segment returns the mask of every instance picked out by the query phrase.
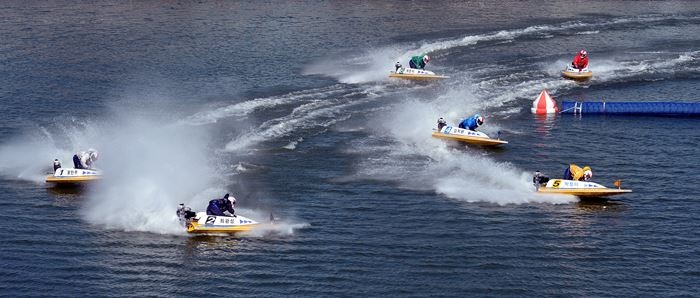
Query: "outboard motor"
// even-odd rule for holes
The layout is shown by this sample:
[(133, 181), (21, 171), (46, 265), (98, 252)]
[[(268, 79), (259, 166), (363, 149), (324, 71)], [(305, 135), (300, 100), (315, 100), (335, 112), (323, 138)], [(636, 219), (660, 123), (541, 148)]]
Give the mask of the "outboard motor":
[(53, 167), (54, 173), (57, 169), (61, 168), (61, 164), (59, 160), (57, 159), (56, 158), (53, 162)]
[(533, 178), (533, 184), (537, 190), (541, 185), (545, 185), (550, 179), (550, 178), (542, 174), (541, 173), (538, 169), (537, 171), (535, 171)]
[(396, 62), (395, 67), (396, 68), (395, 71), (398, 71), (401, 67), (402, 69), (402, 64), (400, 62)]
[(186, 225), (191, 219), (196, 217), (196, 212), (192, 211), (190, 207), (186, 207), (182, 202), (178, 207), (176, 213), (181, 224)]
[(176, 214), (180, 222), (183, 223), (184, 221), (184, 210), (185, 206), (184, 203), (180, 203), (176, 211)]

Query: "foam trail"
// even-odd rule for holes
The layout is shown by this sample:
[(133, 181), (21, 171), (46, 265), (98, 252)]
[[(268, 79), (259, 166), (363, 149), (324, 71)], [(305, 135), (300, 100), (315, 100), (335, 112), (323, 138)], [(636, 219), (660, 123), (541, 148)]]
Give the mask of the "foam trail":
[[(274, 221), (266, 221), (258, 220), (260, 224), (250, 231), (243, 234), (249, 237), (260, 237), (273, 236), (277, 235), (282, 236), (292, 235), (297, 230), (310, 227), (310, 223), (303, 222), (293, 219), (282, 219), (282, 220), (275, 218)], [(246, 214), (250, 214), (253, 218), (264, 219), (269, 219), (271, 215), (260, 210), (246, 210), (242, 209), (240, 210)]]
[(47, 174), (51, 171), (52, 160), (58, 155), (68, 155), (68, 152), (64, 152), (50, 145), (52, 144), (51, 140), (39, 138), (35, 139), (28, 137), (22, 137), (12, 140), (0, 148), (0, 172), (4, 176), (13, 179), (25, 180), (39, 183), (43, 183)]
[[(446, 142), (429, 138), (430, 128), (434, 127), (436, 119), (441, 115), (449, 115), (450, 111), (461, 108), (465, 111), (478, 110), (479, 106), (467, 90), (459, 96), (451, 99), (441, 98), (440, 103), (412, 101), (396, 107), (394, 111), (389, 111), (389, 116), (380, 119), (392, 119), (392, 123), (379, 123), (371, 127), (382, 127), (397, 144), (391, 144), (389, 148), (382, 150), (368, 146), (355, 146), (374, 152), (386, 152), (379, 160), (373, 159), (370, 163), (361, 165), (359, 176), (369, 176), (377, 179), (395, 181), (404, 187), (412, 189), (430, 190), (456, 200), (467, 202), (488, 202), (501, 205), (537, 202), (557, 204), (575, 202), (577, 198), (570, 196), (545, 196), (534, 193), (530, 174), (519, 170), (507, 163), (497, 162), (484, 155), (483, 151), (455, 149), (448, 147)], [(404, 127), (393, 125), (395, 123), (405, 123)], [(460, 94), (457, 89), (450, 94)]]
[[(97, 166), (105, 172), (104, 179), (89, 190), (87, 199), (81, 210), (82, 217), (90, 223), (110, 229), (126, 231), (139, 231), (166, 234), (186, 234), (175, 214), (178, 204), (183, 203), (197, 211), (204, 210), (209, 200), (220, 197), (231, 190), (225, 188), (230, 182), (224, 172), (230, 170), (226, 157), (215, 152), (207, 127), (182, 123), (171, 113), (161, 113), (162, 118), (146, 112), (139, 106), (140, 113), (131, 112), (129, 105), (122, 104), (113, 110), (114, 118), (92, 126), (99, 133), (87, 137), (82, 141), (91, 144), (101, 152)], [(243, 209), (243, 215), (258, 221), (269, 218), (248, 215), (260, 213)], [(281, 231), (292, 231), (300, 226), (290, 221)], [(168, 107), (159, 104), (153, 107), (161, 111)], [(246, 171), (242, 167), (232, 166), (241, 171)]]
[(312, 100), (319, 97), (328, 97), (345, 91), (339, 84), (317, 89), (305, 90), (277, 96), (262, 98), (258, 98), (237, 103), (214, 109), (200, 112), (188, 117), (181, 121), (181, 123), (193, 125), (198, 125), (216, 123), (219, 119), (237, 116), (246, 116), (255, 111), (260, 109), (271, 108), (282, 105), (290, 104)]
[(179, 202), (194, 206), (202, 206), (207, 200), (220, 195), (225, 191), (217, 186), (215, 161), (207, 158), (213, 156), (207, 147), (209, 139), (205, 131), (191, 126), (173, 125), (163, 125), (164, 121), (131, 116), (127, 113), (119, 113), (120, 116), (114, 122), (104, 125), (102, 135), (92, 141), (100, 147), (101, 157), (97, 164), (105, 173), (104, 180), (91, 191), (82, 213), (89, 222), (110, 228), (131, 231), (147, 231), (161, 233), (177, 233), (182, 231), (173, 213)]
[[(230, 151), (238, 151), (249, 149), (262, 142), (288, 135), (297, 130), (315, 127), (327, 127), (344, 120), (348, 119), (352, 114), (348, 113), (352, 107), (369, 101), (378, 96), (374, 94), (367, 94), (365, 91), (346, 94), (341, 97), (342, 98), (317, 100), (296, 107), (290, 114), (283, 117), (272, 119), (264, 122), (256, 129), (248, 132), (231, 141), (225, 146), (225, 150)], [(356, 95), (362, 95), (363, 99), (356, 99)]]
[(66, 126), (62, 122), (51, 131), (44, 127), (37, 127), (35, 131), (25, 131), (20, 135), (0, 146), (0, 174), (10, 178), (30, 181), (38, 183), (44, 183), (46, 175), (52, 173), (52, 161), (57, 158), (61, 161), (64, 167), (72, 167), (72, 156), (79, 150), (87, 150), (87, 145), (80, 141), (95, 132), (87, 128), (86, 124), (73, 120)]
[[(408, 59), (410, 57), (406, 50), (398, 47), (387, 47), (383, 48), (376, 48), (366, 51), (358, 56), (350, 57), (332, 57), (313, 63), (301, 73), (305, 75), (323, 75), (335, 78), (341, 83), (350, 84), (356, 84), (380, 81), (388, 81), (388, 76), (390, 71), (394, 70), (394, 65), (397, 61), (402, 63), (403, 65), (408, 66)], [(337, 61), (343, 61), (341, 64)]]
[[(651, 22), (677, 18), (673, 16), (636, 16), (616, 18), (605, 21), (596, 20), (592, 22), (578, 21), (569, 21), (554, 25), (535, 25), (518, 29), (502, 30), (480, 34), (464, 36), (456, 39), (427, 42), (419, 45), (411, 44), (394, 45), (381, 48), (371, 48), (359, 54), (338, 54), (310, 65), (302, 73), (306, 75), (323, 75), (335, 78), (340, 82), (348, 84), (355, 84), (388, 80), (388, 72), (394, 70), (393, 66), (396, 61), (401, 62), (404, 66), (408, 66), (408, 60), (414, 55), (438, 52), (431, 62), (431, 71), (442, 72), (434, 67), (440, 59), (439, 51), (447, 50), (452, 48), (469, 46), (484, 42), (509, 42), (521, 37), (536, 34), (545, 34), (546, 38), (553, 38), (552, 33), (574, 31), (577, 35), (582, 29), (601, 28), (621, 24), (645, 24)], [(596, 34), (600, 30), (587, 30), (584, 34)]]

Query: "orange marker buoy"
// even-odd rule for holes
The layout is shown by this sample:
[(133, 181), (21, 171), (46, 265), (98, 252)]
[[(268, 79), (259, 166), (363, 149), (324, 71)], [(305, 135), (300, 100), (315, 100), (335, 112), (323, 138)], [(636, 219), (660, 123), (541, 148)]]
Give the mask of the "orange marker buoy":
[(554, 100), (547, 91), (543, 89), (539, 96), (535, 100), (531, 109), (532, 114), (549, 114), (558, 112), (558, 108)]

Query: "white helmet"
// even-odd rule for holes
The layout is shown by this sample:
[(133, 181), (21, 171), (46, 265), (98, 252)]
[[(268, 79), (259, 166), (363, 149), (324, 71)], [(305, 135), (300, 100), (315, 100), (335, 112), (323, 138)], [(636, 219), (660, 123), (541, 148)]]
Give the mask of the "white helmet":
[(477, 126), (479, 126), (483, 125), (484, 121), (484, 120), (483, 116), (476, 114), (478, 115), (475, 115)]
[(423, 58), (424, 62), (427, 62), (425, 63), (429, 62), (430, 58), (428, 55), (425, 55)]
[(96, 150), (91, 148), (87, 150), (91, 159), (96, 160), (99, 158), (99, 152)]

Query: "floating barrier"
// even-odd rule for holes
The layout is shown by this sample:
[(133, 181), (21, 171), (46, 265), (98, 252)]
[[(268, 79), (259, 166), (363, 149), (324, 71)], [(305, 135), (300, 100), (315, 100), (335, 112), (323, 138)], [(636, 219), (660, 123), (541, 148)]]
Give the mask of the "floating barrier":
[(562, 104), (562, 109), (561, 113), (572, 114), (617, 114), (640, 115), (655, 115), (678, 116), (700, 116), (700, 103), (678, 102), (587, 102), (563, 101)]

